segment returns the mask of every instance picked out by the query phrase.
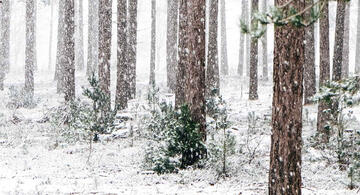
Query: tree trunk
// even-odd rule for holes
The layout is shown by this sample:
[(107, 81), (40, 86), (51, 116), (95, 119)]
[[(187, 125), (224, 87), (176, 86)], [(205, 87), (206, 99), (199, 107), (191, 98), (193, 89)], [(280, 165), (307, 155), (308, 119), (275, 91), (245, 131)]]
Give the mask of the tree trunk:
[(229, 71), (227, 51), (227, 38), (226, 31), (227, 33), (226, 26), (226, 11), (225, 0), (220, 0), (221, 6), (221, 73), (224, 75), (228, 75)]
[[(210, 0), (209, 26), (208, 48), (207, 73), (206, 72), (207, 95), (213, 95), (220, 94), (220, 86), (219, 71), (218, 50), (218, 0)], [(214, 90), (216, 90), (215, 94), (213, 94)]]
[(355, 73), (359, 75), (360, 73), (360, 1), (358, 1), (358, 11), (357, 32), (356, 48), (356, 52), (355, 69)]
[(99, 19), (98, 12), (99, 0), (89, 0), (88, 5), (88, 46), (87, 67), (87, 76), (91, 76), (91, 75), (96, 73), (99, 60), (98, 61), (99, 51), (99, 41), (98, 43), (99, 37)]
[(1, 40), (2, 54), (1, 52), (3, 62), (3, 66), (5, 69), (5, 73), (8, 73), (10, 69), (10, 30), (11, 10), (11, 5), (10, 0), (2, 0), (2, 7), (1, 32)]
[[(301, 175), (302, 125), (303, 79), (304, 51), (304, 44), (305, 32), (304, 28), (299, 28), (292, 25), (287, 25), (283, 26), (277, 26), (275, 30), (274, 67), (273, 66), (274, 76), (273, 98), (272, 111), (272, 126), (271, 145), (270, 158), (269, 181), (269, 195), (285, 194), (290, 195), (301, 194)], [(291, 2), (289, 6), (297, 10), (304, 10), (306, 1), (298, 0)], [(276, 6), (282, 5), (289, 0), (276, 0)]]
[(64, 20), (65, 24), (64, 29), (64, 53), (62, 58), (61, 59), (61, 64), (63, 64), (64, 74), (64, 97), (66, 102), (69, 102), (75, 99), (75, 41), (74, 43), (75, 37), (75, 11), (74, 0), (67, 0), (65, 1), (64, 10)]
[[(240, 28), (240, 41), (239, 52), (239, 56), (238, 73), (240, 77), (242, 77), (244, 73), (243, 74), (244, 69), (245, 59), (246, 55), (244, 55), (245, 45), (246, 34), (242, 33)], [(242, 19), (246, 19), (247, 14), (248, 16), (247, 10), (248, 12), (248, 0), (243, 0), (242, 3), (241, 8), (242, 6), (241, 17)]]
[[(316, 83), (315, 62), (315, 36), (314, 25), (310, 25), (310, 26), (306, 28), (305, 32), (305, 51), (304, 82), (304, 102), (305, 104), (309, 104), (312, 102), (310, 98), (315, 95), (316, 91)], [(307, 6), (313, 5), (314, 1), (315, 0), (311, 0), (307, 1)], [(306, 12), (306, 17), (310, 17), (311, 15), (310, 11)]]
[[(245, 50), (246, 66), (246, 76), (249, 77), (250, 75), (250, 61), (251, 51), (250, 47), (251, 43), (251, 37), (248, 33), (246, 36), (246, 46)], [(247, 15), (246, 14), (244, 21), (245, 19), (245, 23), (250, 29), (251, 27), (251, 13), (252, 15), (251, 7), (251, 3), (249, 3), (248, 7), (245, 8), (248, 10)]]
[(126, 0), (118, 0), (117, 9), (117, 19), (118, 21), (117, 26), (118, 32), (117, 36), (118, 40), (117, 61), (117, 77), (116, 94), (116, 98), (115, 102), (117, 107), (120, 109), (126, 109), (127, 105), (129, 91), (128, 80), (128, 72), (129, 66), (128, 68), (127, 53), (127, 30), (126, 32), (127, 26), (127, 5)]
[[(5, 72), (4, 62), (3, 57), (4, 57), (3, 54), (3, 48), (2, 35), (2, 31), (0, 31), (0, 91), (3, 91), (4, 89)], [(3, 4), (0, 3), (0, 16), (3, 17)], [(0, 26), (2, 29), (2, 22), (0, 19)]]
[(83, 36), (83, 0), (78, 0), (78, 4), (77, 19), (77, 32), (76, 47), (77, 55), (75, 55), (77, 68), (79, 70), (83, 70), (84, 68), (84, 48), (83, 43), (84, 45)]
[(129, 0), (129, 23), (128, 27), (129, 31), (128, 50), (129, 54), (128, 59), (129, 71), (128, 76), (129, 74), (129, 88), (130, 86), (129, 94), (129, 98), (131, 99), (135, 99), (136, 97), (136, 68), (137, 58), (136, 60), (137, 54), (137, 7), (138, 1), (136, 0)]
[(168, 0), (167, 11), (167, 59), (167, 86), (169, 87), (170, 91), (175, 92), (176, 84), (176, 77), (177, 57), (178, 47), (177, 43), (178, 31), (178, 12), (179, 4), (178, 0)]
[(349, 45), (350, 39), (350, 2), (346, 2), (345, 16), (344, 27), (344, 32), (343, 55), (343, 59), (342, 64), (343, 62), (342, 73), (342, 78), (347, 78), (349, 74), (349, 57), (350, 43)]
[[(99, 65), (98, 70), (99, 84), (101, 89), (109, 99), (111, 98), (110, 89), (110, 70), (111, 48), (111, 43), (112, 21), (112, 0), (100, 0), (99, 3), (99, 57)], [(109, 111), (110, 107), (110, 101), (105, 103), (108, 105), (106, 106)]]
[[(320, 88), (325, 82), (330, 80), (330, 52), (329, 47), (330, 49), (329, 42), (329, 6), (327, 1), (323, 9), (323, 15), (321, 16), (319, 24), (320, 24), (320, 78), (319, 82)], [(325, 110), (329, 109), (329, 108), (326, 103), (320, 102), (318, 106), (317, 125), (317, 130), (322, 137), (322, 141), (326, 143), (327, 143), (329, 139), (329, 135), (325, 128), (326, 123), (329, 119), (329, 114), (324, 112)]]
[[(267, 43), (267, 26), (266, 24), (264, 35), (262, 39), (262, 65), (263, 63), (262, 72), (262, 76), (264, 81), (268, 81), (269, 80), (268, 71), (268, 59), (267, 54), (268, 56)], [(263, 12), (267, 13), (267, 1), (269, 0), (263, 0)]]
[(344, 28), (346, 4), (345, 0), (339, 0), (337, 3), (336, 22), (335, 43), (334, 48), (333, 69), (332, 80), (337, 81), (341, 80), (342, 72), (343, 52), (343, 48)]
[(25, 89), (27, 96), (30, 100), (32, 100), (34, 95), (34, 69), (36, 61), (35, 51), (36, 33), (35, 27), (36, 19), (36, 11), (35, 13), (36, 0), (26, 0), (26, 46), (25, 55), (26, 53), (25, 62)]
[[(257, 100), (258, 98), (258, 75), (258, 70), (257, 72), (258, 66), (258, 42), (257, 38), (251, 38), (251, 45), (250, 68), (250, 73), (249, 92), (249, 100)], [(254, 13), (258, 12), (258, 0), (252, 0), (252, 12)], [(254, 17), (251, 22), (252, 29), (257, 29), (257, 22)]]
[(54, 1), (50, 1), (51, 7), (50, 20), (50, 24), (49, 41), (49, 51), (48, 58), (49, 56), (48, 65), (48, 70), (51, 70), (52, 66), (52, 55), (53, 39), (53, 31), (54, 11), (54, 7), (55, 3)]
[(65, 27), (64, 14), (64, 10), (65, 2), (60, 0), (59, 0), (58, 7), (58, 26), (57, 45), (57, 51), (56, 62), (55, 75), (55, 79), (57, 82), (57, 93), (59, 93), (63, 92), (64, 81), (63, 76), (63, 71), (64, 67), (62, 63), (62, 59), (64, 54), (64, 41)]
[(156, 0), (152, 0), (151, 3), (151, 24), (151, 50), (150, 69), (150, 76), (149, 83), (150, 85), (155, 84), (155, 64), (156, 46)]

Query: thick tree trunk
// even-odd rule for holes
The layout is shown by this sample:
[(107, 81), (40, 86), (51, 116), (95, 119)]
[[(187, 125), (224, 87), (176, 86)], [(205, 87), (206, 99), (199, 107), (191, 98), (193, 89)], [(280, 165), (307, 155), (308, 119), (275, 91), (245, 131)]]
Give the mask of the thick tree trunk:
[(63, 92), (64, 81), (63, 76), (63, 71), (64, 67), (62, 63), (62, 59), (64, 54), (64, 41), (65, 27), (64, 14), (64, 10), (65, 2), (60, 0), (59, 0), (58, 5), (58, 25), (57, 44), (57, 51), (56, 60), (55, 75), (55, 79), (57, 82), (57, 93), (59, 93)]
[(350, 2), (346, 2), (345, 16), (344, 27), (345, 28), (344, 32), (343, 55), (343, 59), (342, 64), (343, 62), (342, 73), (342, 78), (347, 78), (349, 74), (349, 61), (350, 43), (350, 6)]
[[(210, 0), (209, 26), (208, 48), (207, 65), (206, 81), (207, 87), (207, 95), (211, 95), (220, 94), (220, 87), (219, 70), (218, 49), (218, 0)], [(212, 94), (213, 90), (217, 90), (215, 94)]]
[(152, 0), (151, 3), (151, 24), (151, 49), (150, 68), (150, 74), (149, 83), (150, 85), (155, 84), (155, 64), (156, 46), (156, 0)]
[[(264, 35), (262, 39), (262, 65), (263, 63), (262, 70), (262, 76), (264, 81), (268, 81), (269, 80), (268, 71), (268, 59), (267, 54), (268, 56), (267, 43), (267, 26), (265, 26), (265, 30)], [(267, 1), (269, 0), (263, 0), (263, 9), (262, 9), (265, 14), (267, 11)]]
[[(320, 88), (326, 81), (330, 80), (330, 53), (329, 30), (329, 6), (327, 1), (323, 9), (323, 15), (321, 16), (319, 24), (320, 24), (320, 78), (319, 82)], [(318, 106), (317, 125), (317, 130), (322, 137), (322, 141), (327, 143), (329, 139), (329, 135), (325, 128), (326, 123), (330, 117), (328, 113), (324, 112), (325, 110), (329, 109), (329, 108), (326, 103), (320, 102)]]
[(49, 51), (48, 58), (49, 56), (48, 65), (48, 70), (51, 70), (52, 66), (52, 55), (53, 39), (53, 31), (54, 11), (54, 7), (55, 3), (54, 1), (50, 1), (51, 7), (50, 20), (50, 24), (49, 41)]
[(99, 51), (99, 19), (98, 12), (99, 0), (89, 0), (88, 5), (88, 46), (87, 67), (87, 76), (91, 76), (91, 75), (96, 73), (98, 68), (98, 64), (99, 60), (98, 61)]
[(167, 85), (172, 92), (175, 92), (176, 86), (176, 77), (177, 57), (178, 47), (177, 43), (178, 31), (178, 17), (179, 1), (177, 0), (168, 0), (167, 11), (167, 65)]
[[(301, 195), (301, 173), (302, 127), (303, 78), (304, 54), (304, 44), (305, 32), (304, 28), (300, 28), (290, 25), (278, 26), (275, 29), (274, 68), (273, 67), (274, 74), (273, 78), (274, 82), (273, 92), (272, 121), (271, 149), (270, 153), (269, 186), (269, 194), (272, 195), (284, 194), (289, 195)], [(300, 0), (290, 2), (290, 6), (297, 10), (304, 10), (306, 1)], [(288, 0), (276, 0), (277, 7), (289, 1)]]
[(356, 54), (355, 67), (355, 73), (359, 75), (360, 73), (360, 1), (358, 1), (358, 11), (357, 32), (356, 50)]
[(117, 22), (118, 20), (117, 27), (118, 30), (117, 35), (118, 40), (117, 46), (118, 44), (117, 57), (117, 77), (116, 94), (115, 105), (120, 109), (125, 109), (127, 106), (129, 90), (128, 75), (129, 70), (127, 58), (127, 5), (126, 0), (118, 0), (117, 9)]
[[(258, 98), (258, 72), (258, 40), (255, 38), (251, 38), (251, 44), (250, 49), (251, 47), (250, 66), (250, 73), (249, 92), (249, 100), (257, 100)], [(252, 0), (252, 12), (254, 13), (258, 12), (258, 0)], [(257, 21), (253, 18), (251, 22), (251, 25), (253, 29), (256, 29), (258, 24), (257, 25)]]
[(75, 22), (75, 11), (74, 0), (67, 0), (65, 1), (64, 10), (64, 19), (65, 23), (64, 30), (64, 53), (62, 58), (61, 59), (61, 64), (63, 64), (64, 72), (64, 97), (66, 102), (69, 102), (75, 99)]
[(33, 99), (34, 93), (34, 69), (36, 61), (35, 45), (36, 41), (36, 31), (35, 27), (36, 19), (36, 10), (35, 8), (36, 4), (36, 0), (26, 0), (26, 40), (25, 61), (25, 90), (27, 94), (29, 99)]
[(345, 16), (346, 4), (345, 0), (339, 0), (337, 3), (336, 22), (335, 43), (334, 48), (333, 69), (332, 80), (337, 81), (341, 80), (342, 73), (343, 53), (343, 41), (345, 28), (344, 24), (345, 20)]
[(76, 30), (77, 30), (76, 49), (77, 52), (76, 53), (77, 55), (75, 56), (76, 60), (76, 65), (78, 70), (83, 70), (84, 68), (84, 50), (83, 27), (83, 0), (78, 0), (78, 5), (77, 3), (78, 8), (77, 15), (77, 26)]
[[(244, 65), (246, 60), (246, 55), (244, 55), (245, 47), (246, 43), (245, 45), (246, 34), (242, 33), (240, 28), (240, 41), (239, 52), (239, 56), (238, 71), (237, 71), (240, 77), (242, 77), (244, 73)], [(242, 19), (246, 19), (246, 17), (248, 14), (248, 0), (243, 0), (241, 6), (242, 7), (241, 16)]]
[[(305, 39), (305, 55), (304, 76), (304, 102), (305, 104), (309, 104), (312, 102), (310, 98), (315, 95), (316, 91), (316, 83), (315, 62), (315, 36), (314, 25), (310, 25), (310, 26), (306, 28)], [(308, 0), (307, 3), (308, 7), (314, 3), (314, 0)], [(310, 17), (311, 14), (309, 10), (306, 14), (306, 17)]]
[(128, 49), (129, 53), (128, 59), (129, 69), (129, 88), (130, 86), (129, 94), (129, 98), (131, 99), (135, 99), (136, 97), (136, 65), (137, 59), (136, 61), (137, 53), (137, 7), (138, 1), (136, 0), (129, 0), (129, 8), (128, 6), (129, 12), (129, 23), (128, 27), (129, 31)]
[[(100, 0), (99, 3), (99, 57), (98, 55), (99, 61), (98, 74), (99, 80), (99, 84), (101, 89), (105, 94), (110, 99), (111, 96), (110, 91), (110, 70), (111, 48), (111, 43), (112, 21), (112, 0)], [(107, 109), (110, 109), (110, 100), (107, 106)]]
[(226, 18), (226, 11), (225, 0), (220, 0), (221, 6), (221, 45), (221, 73), (224, 75), (228, 75), (229, 71), (228, 61), (227, 48), (227, 41)]

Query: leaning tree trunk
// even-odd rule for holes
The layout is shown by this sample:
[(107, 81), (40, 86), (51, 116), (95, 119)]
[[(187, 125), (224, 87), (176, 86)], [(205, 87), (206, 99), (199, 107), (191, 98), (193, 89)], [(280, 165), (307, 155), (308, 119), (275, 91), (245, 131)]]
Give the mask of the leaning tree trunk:
[[(111, 48), (111, 43), (112, 21), (112, 0), (100, 0), (99, 3), (99, 51), (99, 65), (98, 70), (99, 84), (101, 89), (109, 99), (111, 98), (110, 87), (110, 70)], [(104, 112), (110, 110), (111, 104), (110, 100), (105, 104), (107, 105)]]
[[(306, 41), (305, 46), (305, 55), (304, 76), (304, 102), (305, 104), (309, 104), (312, 102), (310, 98), (315, 95), (316, 91), (316, 83), (315, 62), (315, 36), (314, 25), (315, 24), (311, 25), (306, 28), (305, 41)], [(307, 2), (307, 6), (313, 5), (314, 1), (315, 0), (308, 0)], [(311, 11), (307, 11), (309, 12), (306, 12), (306, 17), (310, 17), (311, 15)]]
[(36, 63), (36, 55), (35, 51), (36, 33), (35, 25), (36, 21), (36, 11), (35, 13), (36, 0), (26, 0), (26, 39), (25, 60), (25, 90), (27, 97), (31, 100), (33, 99), (34, 93), (34, 67), (35, 67), (34, 63)]
[(77, 19), (77, 24), (76, 28), (77, 32), (76, 47), (76, 54), (75, 58), (76, 64), (78, 70), (83, 70), (84, 68), (84, 48), (83, 43), (84, 45), (83, 34), (83, 0), (78, 0), (78, 4)]
[(69, 102), (75, 99), (75, 41), (75, 11), (74, 0), (67, 0), (65, 1), (64, 10), (64, 23), (65, 21), (64, 30), (64, 35), (63, 33), (64, 41), (64, 53), (62, 58), (61, 59), (61, 64), (63, 64), (64, 82), (64, 97), (66, 102)]
[(150, 68), (150, 75), (149, 84), (151, 85), (155, 84), (155, 64), (156, 46), (156, 0), (152, 0), (151, 3), (152, 7), (151, 5), (151, 49)]
[[(287, 194), (290, 195), (301, 194), (301, 173), (302, 127), (303, 78), (304, 52), (304, 43), (305, 33), (304, 28), (299, 28), (292, 25), (286, 25), (284, 26), (276, 26), (275, 31), (274, 66), (273, 69), (274, 73), (273, 77), (274, 83), (273, 92), (272, 115), (272, 126), (271, 145), (270, 158), (269, 181), (269, 195)], [(299, 0), (291, 2), (289, 6), (297, 10), (303, 10), (305, 7), (305, 1)], [(276, 0), (276, 6), (282, 5), (288, 2), (288, 0)]]
[[(246, 34), (242, 33), (241, 28), (240, 30), (240, 41), (239, 52), (239, 56), (238, 71), (237, 71), (240, 77), (242, 77), (244, 73), (243, 71), (244, 69), (245, 58), (246, 56), (244, 55), (245, 45)], [(248, 16), (247, 10), (248, 12), (247, 6), (248, 8), (248, 0), (243, 0), (242, 3), (241, 8), (242, 6), (241, 17), (242, 19), (246, 19), (247, 14)]]
[[(265, 27), (264, 35), (262, 39), (262, 65), (263, 63), (262, 72), (262, 76), (264, 81), (268, 81), (269, 80), (268, 71), (268, 59), (267, 40), (267, 24)], [(269, 0), (263, 0), (263, 12), (267, 13), (267, 1)]]
[(127, 107), (129, 90), (128, 81), (128, 72), (127, 49), (127, 30), (126, 32), (127, 26), (127, 7), (126, 0), (118, 0), (117, 9), (117, 22), (118, 20), (117, 27), (118, 30), (117, 35), (118, 40), (117, 46), (118, 44), (117, 57), (117, 77), (116, 94), (115, 105), (120, 109), (124, 109)]
[[(258, 42), (257, 38), (253, 37), (251, 39), (251, 44), (250, 49), (251, 47), (250, 66), (250, 73), (249, 92), (249, 100), (257, 100), (258, 98), (258, 70), (257, 72), (258, 66)], [(258, 10), (258, 0), (252, 0), (252, 13), (256, 13)], [(258, 23), (257, 25), (257, 21), (254, 16), (252, 19), (251, 23), (252, 29), (257, 29)]]
[(129, 73), (128, 71), (129, 79), (128, 77), (129, 83), (129, 98), (131, 99), (135, 99), (136, 97), (136, 71), (137, 43), (137, 8), (138, 0), (129, 0), (129, 7), (128, 5), (129, 13), (129, 18), (128, 31), (129, 29), (128, 36), (128, 61), (129, 69), (128, 67)]
[(343, 42), (345, 27), (344, 25), (345, 19), (346, 4), (345, 0), (339, 0), (337, 4), (336, 21), (336, 28), (335, 39), (334, 52), (333, 65), (333, 69), (332, 80), (337, 81), (341, 80), (342, 72), (343, 52)]
[(62, 63), (62, 59), (64, 54), (64, 38), (65, 30), (64, 11), (65, 2), (60, 0), (59, 0), (58, 7), (58, 25), (57, 44), (57, 51), (56, 60), (55, 75), (55, 79), (57, 82), (57, 93), (59, 93), (63, 92), (64, 81), (63, 76), (63, 71), (64, 67)]
[(356, 50), (355, 69), (355, 73), (357, 74), (360, 74), (360, 1), (358, 1), (358, 11), (357, 32)]
[(167, 53), (167, 86), (169, 87), (170, 91), (174, 92), (176, 87), (176, 75), (177, 59), (177, 55), (178, 49), (177, 51), (178, 23), (178, 15), (179, 1), (177, 0), (168, 0), (167, 11), (167, 43), (166, 47)]
[(210, 0), (210, 4), (209, 25), (208, 49), (207, 64), (206, 82), (207, 86), (207, 95), (216, 95), (220, 94), (220, 85), (219, 72), (218, 51), (218, 0)]
[(346, 2), (345, 16), (344, 27), (344, 34), (343, 51), (342, 64), (343, 62), (342, 73), (342, 78), (347, 78), (349, 74), (349, 57), (350, 43), (349, 45), (350, 39), (350, 2)]
[(226, 18), (226, 11), (225, 0), (220, 0), (221, 6), (221, 45), (221, 73), (224, 75), (228, 75), (229, 71), (227, 49), (227, 41)]
[[(325, 84), (325, 82), (330, 80), (330, 52), (329, 47), (330, 49), (329, 42), (329, 6), (327, 1), (323, 9), (323, 15), (321, 16), (319, 24), (320, 24), (320, 78), (319, 83), (320, 87)], [(318, 106), (317, 125), (317, 130), (322, 137), (322, 141), (326, 143), (328, 142), (329, 138), (329, 132), (326, 130), (325, 126), (327, 122), (329, 119), (329, 113), (325, 112), (326, 110), (330, 109), (325, 102), (320, 102)]]

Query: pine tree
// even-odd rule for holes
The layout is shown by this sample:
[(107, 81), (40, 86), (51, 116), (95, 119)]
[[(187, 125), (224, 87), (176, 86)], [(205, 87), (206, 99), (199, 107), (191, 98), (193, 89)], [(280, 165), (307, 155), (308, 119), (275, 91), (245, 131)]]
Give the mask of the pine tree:
[[(270, 195), (284, 194), (301, 195), (301, 169), (302, 131), (303, 74), (304, 54), (304, 44), (305, 32), (304, 28), (299, 28), (289, 24), (275, 27), (275, 39), (273, 76), (274, 80), (272, 111), (272, 127), (271, 144), (270, 159), (269, 180), (268, 187)], [(289, 2), (289, 5), (283, 9), (288, 10), (291, 8), (302, 11), (305, 7), (305, 3), (301, 0), (294, 1), (282, 0), (276, 0), (276, 7)]]
[(150, 76), (149, 83), (150, 85), (155, 84), (155, 64), (156, 46), (156, 0), (152, 0), (151, 3), (151, 49), (150, 68)]
[[(248, 33), (246, 36), (246, 41), (245, 39), (246, 45), (245, 51), (246, 65), (246, 76), (249, 77), (250, 75), (250, 64), (251, 48), (250, 50), (251, 42), (251, 37)], [(248, 10), (247, 14), (244, 19), (245, 24), (251, 28), (251, 16), (252, 12), (251, 3), (249, 3), (246, 8)], [(250, 2), (251, 2), (251, 0), (247, 0)]]
[(59, 0), (61, 1), (58, 1), (58, 25), (57, 44), (56, 64), (55, 71), (55, 79), (57, 82), (57, 93), (59, 93), (63, 92), (64, 81), (63, 76), (63, 67), (62, 60), (64, 53), (64, 43), (65, 25), (65, 21), (64, 14), (65, 10), (65, 5), (64, 1)]
[(228, 61), (227, 46), (227, 37), (226, 32), (227, 34), (226, 25), (226, 11), (225, 0), (220, 0), (221, 5), (220, 9), (221, 15), (221, 73), (224, 75), (228, 75), (229, 71)]
[(76, 56), (75, 54), (77, 69), (79, 70), (83, 70), (84, 68), (84, 52), (83, 29), (83, 0), (78, 0), (77, 7), (78, 7), (77, 12), (77, 22), (76, 29), (77, 33), (76, 46)]
[[(267, 54), (268, 56), (267, 43), (267, 26), (265, 26), (264, 37), (263, 35), (262, 42), (262, 65), (263, 63), (262, 70), (262, 76), (264, 81), (268, 81), (269, 80), (268, 71), (268, 59)], [(263, 0), (263, 7), (262, 9), (266, 14), (267, 10), (267, 1), (269, 0)]]
[(360, 74), (360, 1), (358, 1), (358, 11), (357, 32), (356, 49), (356, 53), (355, 68), (355, 72), (356, 74)]
[[(244, 66), (246, 57), (244, 54), (245, 47), (246, 45), (245, 41), (247, 34), (242, 33), (240, 28), (240, 38), (239, 55), (238, 71), (238, 75), (239, 73), (240, 77), (242, 77), (244, 73)], [(247, 10), (248, 12), (248, 0), (243, 0), (241, 6), (241, 18), (243, 18), (246, 22), (246, 16), (248, 15)]]
[(339, 0), (337, 3), (336, 22), (335, 43), (334, 48), (333, 67), (332, 80), (337, 81), (341, 80), (342, 76), (342, 72), (343, 52), (343, 41), (345, 28), (344, 23), (345, 22), (346, 0)]
[(25, 90), (29, 98), (29, 99), (33, 99), (34, 93), (34, 69), (36, 61), (35, 49), (36, 35), (35, 25), (36, 21), (36, 11), (35, 13), (36, 0), (26, 0), (26, 47), (25, 54), (26, 54), (25, 61)]
[(344, 25), (344, 38), (343, 47), (342, 68), (342, 78), (347, 78), (349, 74), (349, 57), (350, 43), (349, 45), (350, 39), (350, 2), (346, 2), (345, 14)]
[[(251, 38), (251, 42), (250, 49), (251, 47), (250, 66), (250, 73), (249, 92), (249, 100), (257, 100), (258, 98), (258, 72), (258, 39), (254, 37)], [(252, 0), (252, 13), (254, 13), (258, 12), (258, 0)], [(255, 21), (255, 17), (252, 17), (251, 26), (254, 29), (256, 29), (258, 25), (256, 19)]]
[(99, 37), (99, 17), (98, 12), (99, 0), (89, 0), (88, 3), (88, 47), (87, 64), (87, 68), (86, 73), (87, 71), (87, 75), (89, 78), (92, 74), (97, 72), (98, 67), (97, 67), (99, 60), (98, 61), (99, 51), (99, 41), (98, 43)]
[(136, 56), (137, 48), (137, 8), (138, 0), (129, 0), (129, 8), (128, 6), (129, 11), (128, 38), (129, 36), (128, 45), (128, 58), (129, 72), (128, 71), (129, 78), (128, 76), (130, 90), (129, 91), (129, 98), (132, 99), (136, 98), (136, 60), (137, 54)]
[(1, 52), (2, 58), (2, 62), (5, 69), (5, 72), (8, 73), (10, 69), (10, 31), (11, 11), (11, 7), (10, 0), (2, 0), (2, 8), (1, 13), (2, 11), (1, 20), (1, 40), (2, 54)]

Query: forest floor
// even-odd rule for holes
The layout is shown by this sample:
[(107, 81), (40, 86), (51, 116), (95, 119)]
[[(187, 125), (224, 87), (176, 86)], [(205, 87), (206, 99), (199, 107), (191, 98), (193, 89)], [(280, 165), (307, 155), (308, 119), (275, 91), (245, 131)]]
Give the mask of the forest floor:
[[(123, 129), (125, 136), (109, 139), (103, 139), (100, 143), (93, 143), (93, 150), (89, 159), (89, 143), (81, 142), (73, 144), (58, 143), (58, 133), (54, 131), (50, 123), (42, 120), (49, 110), (61, 104), (62, 98), (56, 95), (56, 84), (50, 74), (36, 79), (35, 97), (39, 99), (37, 106), (31, 109), (10, 109), (6, 106), (10, 100), (8, 88), (0, 93), (0, 194), (240, 194), (244, 195), (266, 194), (267, 189), (271, 127), (270, 129), (272, 94), (272, 85), (260, 81), (259, 92), (259, 101), (248, 101), (247, 84), (236, 77), (225, 78), (222, 83), (222, 95), (228, 104), (230, 120), (232, 124), (232, 133), (236, 135), (237, 147), (241, 152), (231, 158), (231, 169), (227, 178), (219, 178), (215, 170), (209, 169), (200, 169), (182, 170), (175, 174), (157, 175), (143, 169), (143, 164), (145, 141), (141, 136), (129, 137), (127, 133), (128, 129)], [(315, 134), (316, 126), (317, 106), (304, 106), (303, 150), (302, 154), (303, 162), (302, 166), (303, 194), (334, 194), (343, 195), (360, 194), (360, 189), (348, 190), (347, 186), (349, 182), (346, 171), (340, 171), (337, 165), (329, 163), (324, 157), (323, 152), (315, 149), (310, 146), (309, 138)], [(145, 83), (138, 83), (138, 92), (141, 97), (135, 102), (140, 103), (145, 102), (145, 95), (146, 87)], [(81, 85), (86, 85), (86, 80), (82, 74), (77, 79), (77, 94), (82, 93)], [(21, 86), (21, 80), (18, 75), (13, 75), (11, 84)], [(354, 115), (360, 117), (360, 108), (355, 108)], [(140, 120), (135, 122), (141, 127), (145, 125)], [(138, 127), (137, 132), (141, 134), (142, 129)], [(7, 80), (6, 87), (11, 86)], [(249, 123), (253, 124), (250, 131)]]

